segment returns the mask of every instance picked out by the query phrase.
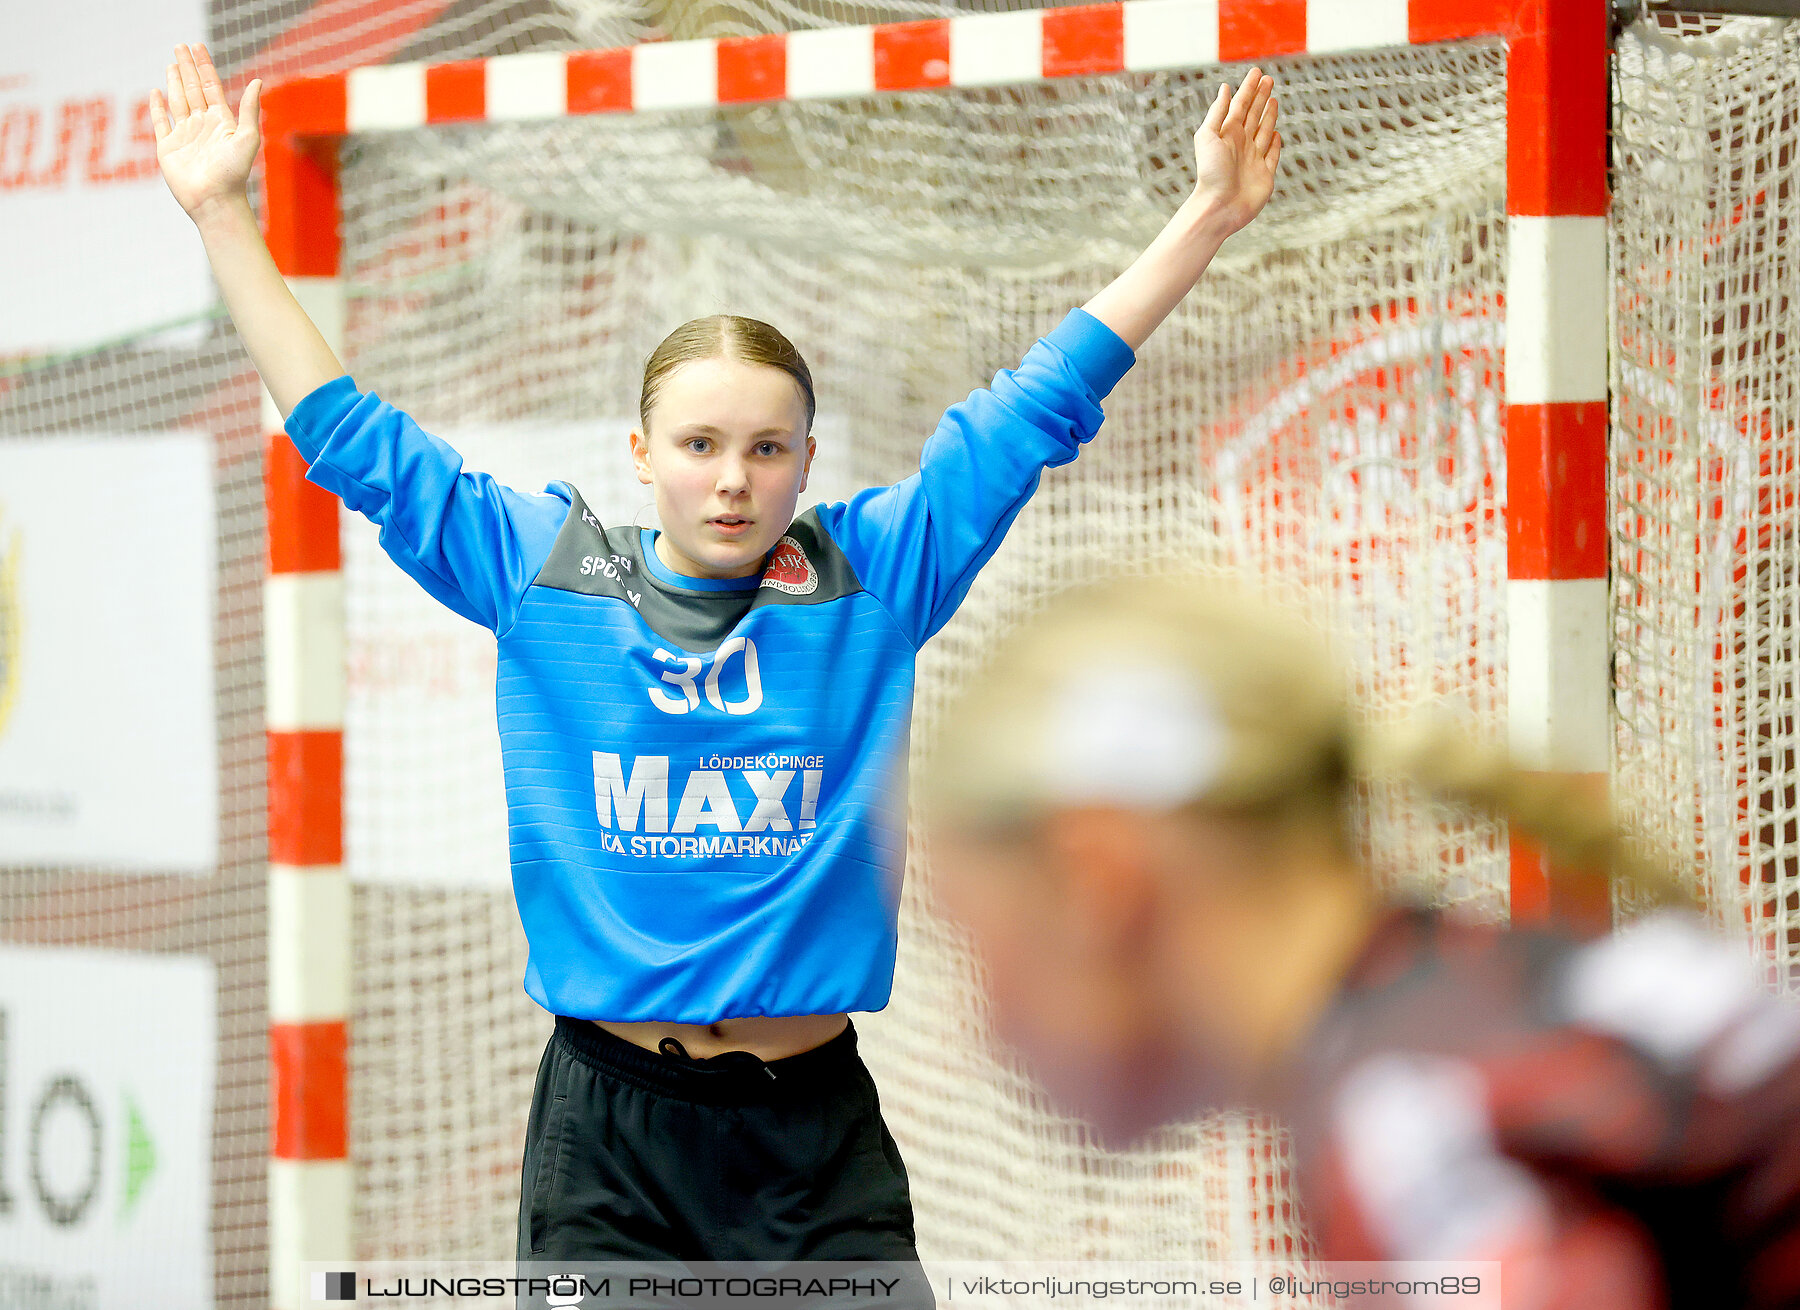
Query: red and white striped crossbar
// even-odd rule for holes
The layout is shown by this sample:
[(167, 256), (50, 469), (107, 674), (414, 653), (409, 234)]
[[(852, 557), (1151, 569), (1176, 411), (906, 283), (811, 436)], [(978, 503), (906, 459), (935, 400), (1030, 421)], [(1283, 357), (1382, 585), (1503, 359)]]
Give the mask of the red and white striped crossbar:
[[(1609, 770), (1605, 523), (1607, 0), (1128, 0), (1124, 2), (730, 39), (659, 42), (607, 51), (535, 52), (440, 64), (369, 67), (271, 85), (264, 94), (266, 235), (278, 266), (342, 357), (335, 139), (346, 135), (453, 123), (513, 121), (1036, 82), (1491, 36), (1508, 39), (1509, 245), (1507, 337), (1510, 735), (1514, 747), (1537, 767), (1584, 773), (1603, 789)], [(297, 1262), (351, 1256), (345, 1096), (349, 902), (341, 867), (343, 654), (336, 501), (310, 482), (265, 391), (270, 539), (268, 646), (271, 813), (271, 1014), (275, 1077), (271, 1226), (277, 1307), (301, 1304)], [(1514, 845), (1513, 906), (1525, 918), (1550, 910), (1549, 886), (1535, 852)]]

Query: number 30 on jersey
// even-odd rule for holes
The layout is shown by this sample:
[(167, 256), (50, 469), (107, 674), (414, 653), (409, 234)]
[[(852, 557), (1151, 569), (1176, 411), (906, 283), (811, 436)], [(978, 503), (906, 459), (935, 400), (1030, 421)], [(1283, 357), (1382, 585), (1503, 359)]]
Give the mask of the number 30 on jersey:
[[(702, 694), (712, 707), (730, 715), (739, 716), (751, 714), (760, 706), (763, 696), (757, 652), (753, 640), (741, 636), (728, 639), (709, 657), (676, 655), (658, 647), (653, 658), (669, 666), (660, 673), (661, 681), (678, 690), (678, 695), (654, 686), (648, 689), (649, 698), (658, 709), (668, 714), (684, 714), (699, 707)], [(737, 691), (737, 681), (728, 674), (734, 663), (740, 666), (744, 695), (734, 700), (726, 699), (727, 691), (720, 688), (723, 679), (729, 691)]]

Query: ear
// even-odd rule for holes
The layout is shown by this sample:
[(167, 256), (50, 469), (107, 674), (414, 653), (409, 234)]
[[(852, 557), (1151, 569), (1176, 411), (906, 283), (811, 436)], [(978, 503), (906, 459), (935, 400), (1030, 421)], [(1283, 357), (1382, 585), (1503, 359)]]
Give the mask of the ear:
[(809, 434), (807, 438), (806, 455), (803, 465), (802, 476), (799, 486), (800, 491), (805, 491), (809, 477), (811, 464), (816, 452), (816, 440)]
[(629, 440), (636, 472), (640, 483), (651, 486), (653, 479), (649, 458), (649, 445), (647, 436), (635, 429), (630, 432)]

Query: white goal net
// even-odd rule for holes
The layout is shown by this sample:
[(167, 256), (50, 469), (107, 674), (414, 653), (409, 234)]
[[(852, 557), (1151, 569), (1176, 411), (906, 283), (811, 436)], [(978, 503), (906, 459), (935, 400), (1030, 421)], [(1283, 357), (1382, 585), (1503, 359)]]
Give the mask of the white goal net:
[(1800, 668), (1800, 259), (1795, 250), (1800, 201), (1800, 22), (1693, 20), (1632, 29), (1620, 42), (1615, 83), (1612, 255), (1615, 293), (1612, 465), (1615, 683), (1619, 722), (1617, 786), (1636, 828), (1682, 856), (1725, 926), (1744, 933), (1768, 965), (1770, 985), (1800, 994), (1800, 814), (1796, 793), (1796, 673)]

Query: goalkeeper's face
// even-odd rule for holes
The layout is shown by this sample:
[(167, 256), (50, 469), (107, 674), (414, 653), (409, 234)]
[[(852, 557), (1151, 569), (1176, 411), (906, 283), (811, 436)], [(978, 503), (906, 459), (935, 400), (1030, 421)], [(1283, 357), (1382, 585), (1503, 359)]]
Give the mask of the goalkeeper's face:
[(664, 379), (644, 432), (632, 432), (631, 445), (640, 482), (652, 487), (663, 530), (657, 547), (666, 564), (689, 576), (720, 578), (751, 576), (761, 572), (767, 555), (791, 523), (800, 492), (804, 490), (815, 445), (807, 430), (805, 398), (794, 378), (780, 368), (719, 356), (682, 363)]

